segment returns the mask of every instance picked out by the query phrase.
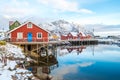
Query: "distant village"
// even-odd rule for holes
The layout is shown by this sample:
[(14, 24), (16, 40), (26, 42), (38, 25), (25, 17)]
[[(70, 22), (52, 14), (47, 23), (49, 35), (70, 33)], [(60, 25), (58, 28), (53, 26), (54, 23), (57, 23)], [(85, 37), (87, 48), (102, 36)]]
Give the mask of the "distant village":
[[(0, 40), (4, 40), (12, 42), (45, 42), (52, 41), (67, 40), (74, 39), (72, 40), (81, 39), (79, 40), (86, 39), (94, 39), (92, 38), (97, 39), (119, 39), (120, 37), (120, 36), (115, 36), (111, 35), (104, 37), (102, 37), (98, 35), (94, 35), (94, 31), (92, 34), (88, 33), (86, 33), (83, 31), (78, 29), (77, 31), (69, 31), (65, 32), (63, 31), (59, 32), (61, 31), (56, 32), (56, 30), (52, 31), (49, 30), (51, 26), (52, 25), (48, 26), (43, 26), (45, 27), (49, 27), (49, 29), (45, 29), (41, 26), (43, 25), (39, 25), (31, 21), (27, 21), (23, 23), (20, 23), (20, 22), (16, 20), (17, 21), (9, 21), (9, 30), (7, 31), (3, 29), (0, 29)], [(69, 26), (64, 26), (67, 27)]]

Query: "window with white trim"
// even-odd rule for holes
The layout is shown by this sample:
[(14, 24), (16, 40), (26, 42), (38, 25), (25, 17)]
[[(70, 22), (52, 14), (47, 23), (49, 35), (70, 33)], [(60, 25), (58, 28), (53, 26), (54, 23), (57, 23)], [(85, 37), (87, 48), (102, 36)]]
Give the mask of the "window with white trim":
[(27, 28), (32, 28), (33, 24), (32, 26), (32, 23), (28, 23), (27, 26)]
[(11, 33), (6, 35), (8, 36), (6, 37), (11, 38)]
[(15, 26), (18, 26), (18, 23), (15, 23)]
[(17, 35), (17, 39), (23, 39), (23, 33), (22, 32), (18, 32)]
[(43, 33), (39, 32), (37, 34), (37, 39), (41, 39), (42, 38), (42, 34)]

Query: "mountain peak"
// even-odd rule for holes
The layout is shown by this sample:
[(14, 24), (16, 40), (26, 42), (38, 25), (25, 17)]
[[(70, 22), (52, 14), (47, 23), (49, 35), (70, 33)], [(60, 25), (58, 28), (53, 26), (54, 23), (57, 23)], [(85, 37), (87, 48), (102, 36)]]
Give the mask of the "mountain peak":
[(68, 24), (70, 23), (64, 20), (65, 19), (61, 20), (62, 19), (58, 20), (51, 23), (55, 25), (58, 24)]

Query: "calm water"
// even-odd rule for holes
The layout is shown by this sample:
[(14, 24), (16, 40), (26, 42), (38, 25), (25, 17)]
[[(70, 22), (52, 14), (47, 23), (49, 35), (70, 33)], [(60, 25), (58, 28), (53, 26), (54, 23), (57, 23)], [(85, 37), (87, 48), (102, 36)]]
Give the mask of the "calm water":
[(120, 47), (119, 47), (116, 45), (98, 45), (94, 46), (86, 46), (70, 48), (61, 47), (57, 49), (57, 58), (59, 66), (53, 70), (52, 70), (50, 74), (53, 76), (54, 80), (120, 80)]

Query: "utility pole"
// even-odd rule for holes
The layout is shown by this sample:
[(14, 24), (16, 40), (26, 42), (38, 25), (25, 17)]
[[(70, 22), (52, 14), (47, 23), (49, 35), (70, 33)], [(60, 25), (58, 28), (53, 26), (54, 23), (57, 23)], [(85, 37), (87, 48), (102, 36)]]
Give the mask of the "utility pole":
[(95, 38), (94, 33), (94, 26), (93, 29), (93, 38)]

